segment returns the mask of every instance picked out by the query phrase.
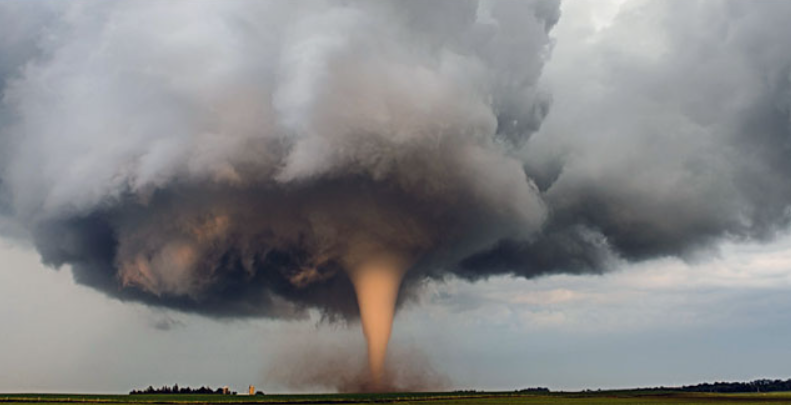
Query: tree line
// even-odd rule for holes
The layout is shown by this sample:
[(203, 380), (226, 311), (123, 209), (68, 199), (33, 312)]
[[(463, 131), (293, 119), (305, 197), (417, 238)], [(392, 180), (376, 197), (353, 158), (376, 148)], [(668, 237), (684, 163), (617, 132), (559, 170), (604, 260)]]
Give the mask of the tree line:
[(776, 380), (764, 379), (759, 379), (751, 382), (723, 382), (705, 383), (681, 387), (680, 391), (694, 392), (729, 393), (769, 392), (786, 391), (791, 391), (791, 379), (786, 380), (774, 379)]
[(776, 379), (759, 379), (749, 382), (717, 382), (709, 383), (709, 382), (679, 387), (666, 387), (638, 388), (637, 391), (673, 391), (688, 392), (711, 393), (746, 393), (769, 392), (791, 391), (791, 379), (786, 380)]
[[(206, 386), (194, 389), (190, 387), (179, 387), (177, 383), (171, 387), (167, 386), (163, 386), (160, 388), (155, 388), (152, 386), (139, 390), (134, 389), (128, 394), (132, 395), (153, 394), (215, 394), (222, 395), (222, 394), (237, 395), (236, 391), (226, 391), (222, 388), (213, 389)], [(263, 393), (259, 391), (256, 395), (262, 395)]]

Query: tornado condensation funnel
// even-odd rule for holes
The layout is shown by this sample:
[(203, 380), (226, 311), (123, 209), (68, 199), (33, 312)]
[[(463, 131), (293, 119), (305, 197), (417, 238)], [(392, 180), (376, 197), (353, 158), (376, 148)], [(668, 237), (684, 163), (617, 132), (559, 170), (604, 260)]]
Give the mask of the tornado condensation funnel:
[(368, 356), (371, 379), (372, 390), (379, 390), (383, 389), (384, 368), (387, 348), (391, 332), (397, 298), (401, 282), (406, 266), (403, 260), (395, 256), (382, 255), (370, 260), (365, 261), (351, 272), (351, 277), (355, 288), (363, 331), (368, 347)]

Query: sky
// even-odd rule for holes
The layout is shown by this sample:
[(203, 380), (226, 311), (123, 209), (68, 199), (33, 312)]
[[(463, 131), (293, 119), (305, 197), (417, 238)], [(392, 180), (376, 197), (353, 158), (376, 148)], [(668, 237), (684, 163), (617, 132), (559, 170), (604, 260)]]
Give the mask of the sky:
[[(559, 389), (608, 388), (688, 384), (716, 380), (748, 380), (759, 377), (788, 378), (788, 360), (791, 356), (788, 293), (791, 288), (791, 237), (766, 245), (728, 245), (719, 257), (691, 265), (674, 259), (651, 261), (602, 276), (555, 276), (533, 280), (498, 278), (475, 284), (456, 280), (427, 286), (420, 300), (397, 314), (391, 353), (416, 350), (456, 388), (497, 389), (543, 386)], [(75, 284), (67, 267), (56, 272), (41, 265), (34, 251), (5, 243), (2, 248), (5, 269), (2, 275), (2, 391), (7, 392), (120, 392), (156, 384), (231, 386), (242, 391), (250, 383), (269, 392), (290, 392), (293, 388), (267, 379), (273, 368), (289, 367), (289, 353), (305, 349), (332, 352), (340, 349), (359, 357), (365, 348), (358, 324), (345, 326), (323, 323), (317, 313), (307, 322), (261, 320), (224, 322), (112, 300), (98, 292)]]
[[(779, 163), (788, 151), (791, 53), (782, 42), (784, 28), (777, 25), (790, 10), (783, 2), (572, 1), (535, 6), (536, 19), (526, 24), (525, 59), (486, 50), (510, 50), (510, 40), (482, 50), (473, 42), (454, 45), (477, 56), (474, 64), (431, 48), (415, 54), (385, 30), (371, 60), (361, 57), (372, 52), (365, 41), (346, 50), (343, 33), (370, 30), (366, 16), (389, 15), (389, 10), (302, 20), (304, 27), (281, 38), (277, 27), (261, 36), (295, 44), (284, 59), (288, 70), (263, 79), (287, 82), (273, 94), (273, 115), (300, 139), (276, 180), (284, 183), (356, 173), (377, 179), (392, 170), (408, 196), (418, 192), (408, 169), (389, 169), (360, 157), (372, 149), (385, 159), (392, 150), (429, 151), (407, 128), (391, 127), (389, 118), (360, 122), (332, 108), (338, 100), (306, 91), (324, 84), (323, 65), (298, 62), (307, 53), (315, 61), (333, 60), (322, 53), (340, 46), (344, 60), (364, 61), (357, 76), (384, 71), (385, 80), (359, 83), (332, 70), (327, 82), (344, 103), (360, 95), (379, 94), (422, 132), (497, 132), (496, 146), (463, 137), (442, 153), (463, 158), (443, 163), (466, 175), (445, 177), (427, 168), (416, 173), (451, 185), (451, 192), (419, 194), (436, 205), (451, 207), (447, 221), (400, 194), (386, 211), (401, 222), (405, 212), (419, 215), (414, 227), (382, 227), (399, 238), (363, 233), (409, 251), (433, 252), (405, 278), (405, 295), (393, 328), (388, 361), (415, 360), (439, 386), (456, 389), (512, 389), (541, 386), (557, 389), (616, 388), (791, 377), (791, 235), (788, 228), (787, 168)], [(45, 20), (52, 31), (39, 45), (46, 55), (21, 68), (25, 72), (5, 94), (0, 118), (14, 123), (0, 140), (19, 154), (0, 153), (6, 163), (0, 176), (0, 215), (0, 231), (0, 392), (122, 392), (151, 385), (229, 386), (243, 392), (250, 383), (267, 392), (332, 390), (314, 381), (294, 383), (283, 369), (303, 370), (305, 361), (356, 365), (364, 362), (365, 340), (347, 302), (333, 295), (307, 294), (304, 289), (278, 291), (284, 303), (245, 289), (233, 297), (205, 285), (215, 280), (168, 256), (173, 249), (221, 262), (200, 236), (170, 247), (168, 237), (181, 237), (182, 227), (159, 228), (162, 219), (175, 216), (152, 192), (186, 181), (244, 184), (247, 174), (222, 163), (249, 164), (241, 149), (201, 132), (200, 143), (214, 147), (182, 153), (183, 138), (147, 138), (147, 130), (246, 132), (263, 123), (239, 105), (261, 94), (242, 91), (267, 63), (252, 64), (215, 38), (237, 38), (219, 26), (196, 24), (158, 53), (142, 51), (150, 38), (78, 64), (86, 47), (125, 44), (147, 7), (105, 11), (77, 10), (62, 19), (75, 25), (62, 31), (42, 2), (39, 10), (19, 12), (34, 22)], [(196, 52), (194, 44), (206, 45), (208, 54), (235, 62), (161, 82), (174, 86), (151, 96), (164, 102), (149, 110), (137, 103), (150, 95), (124, 83), (149, 84), (118, 66), (156, 66), (162, 56), (175, 71)], [(107, 284), (100, 272), (76, 257), (102, 258), (100, 251), (82, 247), (72, 228), (91, 234), (94, 228), (78, 221), (107, 208), (119, 242), (117, 284)], [(494, 239), (548, 241), (543, 250), (555, 252), (553, 235), (584, 253), (565, 249), (561, 258), (537, 255), (532, 248), (480, 250)], [(352, 127), (409, 139), (389, 149), (375, 143), (357, 151), (343, 130)], [(124, 147), (156, 145), (139, 166), (124, 166), (107, 179), (100, 174), (124, 156)], [(26, 61), (37, 51), (24, 47), (27, 30), (20, 23), (16, 42), (0, 43), (7, 55)], [(91, 131), (117, 131), (114, 121), (131, 125), (127, 143), (90, 137)], [(332, 269), (289, 274), (296, 286), (325, 282)], [(440, 245), (423, 225), (463, 235), (456, 244)], [(510, 176), (514, 161), (523, 163), (533, 183), (515, 185)], [(160, 216), (128, 208), (123, 192), (132, 193)], [(494, 116), (478, 105), (477, 88), (485, 88), (497, 110)], [(329, 180), (319, 180), (319, 194), (342, 205), (353, 202), (326, 191)], [(447, 224), (468, 216), (487, 218), (460, 231)], [(418, 80), (418, 97), (398, 90), (414, 85), (397, 79), (405, 72)], [(425, 117), (411, 105), (454, 105)], [(151, 121), (126, 121), (125, 110), (152, 114)], [(221, 216), (194, 232), (204, 235), (224, 226)], [(322, 154), (316, 150), (335, 149), (340, 138), (351, 156)], [(242, 218), (258, 197), (240, 193)], [(417, 40), (448, 42), (440, 28)], [(66, 104), (51, 94), (59, 92), (89, 100)], [(356, 106), (374, 117), (378, 97)], [(455, 199), (478, 198), (475, 208), (452, 206)], [(312, 124), (336, 134), (327, 139), (312, 135)], [(354, 254), (334, 245), (342, 267)], [(96, 121), (74, 118), (81, 108), (93, 110)], [(227, 204), (208, 187), (206, 204)], [(459, 88), (448, 77), (471, 81), (476, 89)], [(106, 94), (132, 94), (130, 102), (102, 98)], [(236, 227), (244, 242), (260, 237)], [(299, 197), (272, 206), (306, 205)], [(37, 170), (37, 159), (62, 163)], [(215, 97), (234, 108), (216, 111)], [(162, 109), (191, 125), (154, 113)], [(53, 142), (60, 135), (86, 143)], [(182, 297), (210, 297), (195, 305)], [(329, 219), (321, 224), (335, 232), (339, 226)], [(514, 117), (514, 129), (503, 124), (504, 117)], [(141, 265), (139, 252), (154, 258)], [(291, 242), (265, 240), (279, 248)], [(0, 76), (15, 75), (3, 64)], [(271, 55), (263, 44), (261, 61)], [(422, 57), (437, 59), (423, 67)], [(203, 120), (192, 114), (216, 114)], [(207, 17), (196, 7), (196, 20)]]

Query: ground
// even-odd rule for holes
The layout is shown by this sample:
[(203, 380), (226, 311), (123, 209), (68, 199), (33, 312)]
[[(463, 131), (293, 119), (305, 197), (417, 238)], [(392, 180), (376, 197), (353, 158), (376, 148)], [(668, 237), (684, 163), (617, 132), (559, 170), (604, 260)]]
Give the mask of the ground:
[(147, 404), (197, 405), (226, 404), (333, 404), (382, 403), (447, 405), (466, 404), (509, 405), (515, 404), (538, 405), (586, 405), (590, 404), (657, 405), (664, 404), (685, 405), (708, 404), (791, 404), (791, 392), (777, 393), (731, 394), (712, 394), (657, 392), (614, 391), (585, 393), (519, 394), (506, 392), (498, 393), (413, 393), (290, 395), (238, 396), (204, 395), (69, 395), (43, 394), (0, 394), (0, 405), (19, 405), (42, 404), (62, 405), (68, 403), (95, 403), (115, 405), (132, 404), (136, 405)]

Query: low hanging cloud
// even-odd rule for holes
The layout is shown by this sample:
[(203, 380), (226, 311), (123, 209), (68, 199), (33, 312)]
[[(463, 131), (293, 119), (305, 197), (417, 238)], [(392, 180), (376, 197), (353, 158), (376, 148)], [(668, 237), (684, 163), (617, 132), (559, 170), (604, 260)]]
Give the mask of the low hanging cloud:
[(313, 307), (332, 317), (356, 317), (357, 306), (347, 270), (377, 251), (394, 252), (412, 263), (402, 295), (423, 280), (454, 275), (474, 280), (501, 273), (531, 278), (552, 273), (604, 273), (615, 261), (691, 255), (725, 238), (766, 240), (787, 226), (791, 186), (788, 182), (791, 52), (784, 46), (791, 7), (784, 2), (637, 2), (624, 7), (611, 26), (573, 44), (554, 43), (552, 31), (561, 17), (559, 1), (340, 2), (159, 2), (3, 3), (0, 75), (3, 103), (0, 112), (0, 229), (9, 236), (32, 240), (47, 265), (71, 265), (76, 280), (118, 298), (215, 316), (299, 317)]

